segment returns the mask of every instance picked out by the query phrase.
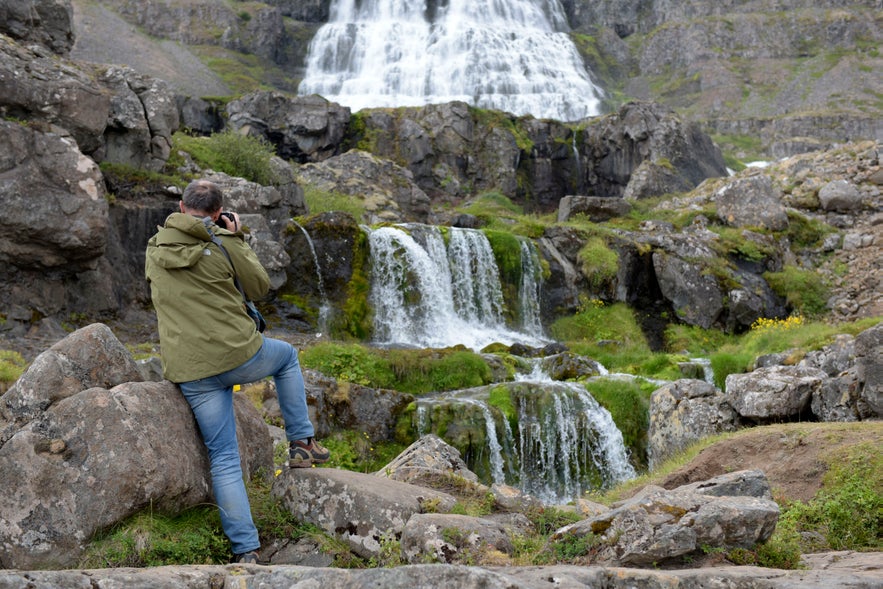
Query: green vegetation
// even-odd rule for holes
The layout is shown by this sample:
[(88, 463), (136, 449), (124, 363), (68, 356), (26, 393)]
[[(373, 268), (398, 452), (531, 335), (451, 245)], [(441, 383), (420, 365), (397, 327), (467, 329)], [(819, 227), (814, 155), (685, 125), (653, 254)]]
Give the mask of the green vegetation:
[(351, 215), (359, 222), (364, 221), (365, 207), (364, 200), (357, 196), (346, 194), (332, 190), (323, 190), (312, 184), (307, 184), (302, 186), (304, 193), (304, 199), (308, 209), (312, 215), (325, 212), (337, 211), (347, 213)]
[(275, 148), (263, 138), (249, 136), (228, 130), (205, 137), (197, 137), (178, 132), (173, 135), (173, 150), (182, 150), (190, 154), (201, 167), (208, 168), (264, 185), (272, 185), (276, 180), (270, 161), (275, 154)]
[(591, 289), (596, 292), (606, 292), (616, 277), (619, 267), (619, 255), (609, 247), (605, 240), (597, 236), (589, 238), (577, 255), (582, 273), (588, 281)]
[(303, 350), (300, 355), (302, 366), (312, 368), (343, 381), (379, 388), (388, 388), (414, 394), (461, 389), (484, 385), (491, 381), (491, 370), (481, 356), (465, 349), (423, 350), (380, 350), (357, 344), (322, 343)]
[(600, 404), (609, 411), (616, 425), (622, 433), (624, 442), (631, 456), (633, 465), (639, 471), (646, 470), (648, 457), (647, 452), (648, 446), (647, 431), (649, 420), (650, 395), (657, 385), (636, 381), (613, 379), (596, 379), (585, 383), (585, 387)]
[(0, 350), (0, 392), (4, 391), (22, 375), (28, 364), (20, 353), (10, 350)]
[(827, 310), (827, 300), (830, 295), (829, 286), (821, 274), (810, 270), (806, 270), (792, 266), (785, 266), (781, 272), (766, 272), (764, 277), (774, 292), (785, 299), (789, 306), (805, 316), (812, 317), (822, 316)]

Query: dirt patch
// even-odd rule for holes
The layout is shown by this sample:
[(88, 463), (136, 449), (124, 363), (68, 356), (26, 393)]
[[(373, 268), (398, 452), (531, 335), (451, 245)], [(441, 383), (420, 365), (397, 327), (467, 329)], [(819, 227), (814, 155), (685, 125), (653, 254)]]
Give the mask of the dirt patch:
[(883, 452), (883, 421), (855, 423), (801, 423), (764, 426), (744, 430), (703, 450), (687, 464), (666, 476), (656, 483), (665, 488), (671, 489), (684, 484), (705, 480), (724, 473), (748, 469), (761, 469), (769, 479), (775, 500), (811, 500), (822, 486), (823, 480), (831, 465), (842, 459), (848, 449), (859, 444), (869, 444)]

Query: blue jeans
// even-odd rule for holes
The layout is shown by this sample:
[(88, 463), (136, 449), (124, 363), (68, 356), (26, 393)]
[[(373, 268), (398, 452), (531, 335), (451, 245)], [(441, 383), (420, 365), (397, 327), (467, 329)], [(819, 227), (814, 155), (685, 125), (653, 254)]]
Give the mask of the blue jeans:
[(242, 473), (233, 408), (233, 385), (259, 381), (270, 376), (274, 378), (279, 404), (285, 424), (286, 437), (290, 441), (313, 437), (314, 429), (308, 414), (303, 378), (296, 349), (286, 342), (265, 337), (261, 349), (250, 359), (241, 365), (221, 374), (179, 384), (181, 390), (192, 409), (209, 454), (213, 493), (219, 508), (222, 526), (231, 543), (233, 553), (240, 554), (258, 549), (260, 545), (257, 530), (253, 522)]

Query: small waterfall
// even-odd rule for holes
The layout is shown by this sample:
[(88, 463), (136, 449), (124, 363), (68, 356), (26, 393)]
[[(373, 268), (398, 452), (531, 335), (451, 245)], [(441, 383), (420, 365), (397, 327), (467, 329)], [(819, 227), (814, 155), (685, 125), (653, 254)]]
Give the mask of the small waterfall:
[[(468, 456), (463, 456), (473, 469), (490, 477), (494, 483), (506, 482), (536, 497), (547, 504), (566, 503), (591, 489), (605, 488), (634, 477), (636, 473), (629, 461), (622, 437), (609, 412), (600, 405), (585, 388), (578, 384), (542, 380), (534, 383), (511, 383), (507, 385), (514, 405), (517, 409), (518, 433), (513, 433), (507, 420), (488, 403), (490, 387), (482, 387), (434, 397), (424, 397), (417, 401), (418, 428), (420, 435), (433, 431), (433, 427), (456, 420), (458, 426), (446, 425), (443, 438), (463, 451), (466, 444)], [(473, 448), (476, 443), (484, 444), (480, 449)], [(475, 442), (484, 435), (484, 442)]]
[(318, 322), (318, 328), (320, 333), (327, 331), (327, 323), (331, 308), (324, 286), (324, 282), (318, 257), (314, 244), (309, 233), (305, 228), (292, 218), (291, 222), (295, 224), (300, 229), (306, 240), (309, 247), (316, 270), (317, 276), (317, 286), (320, 298), (320, 304)]
[(542, 277), (542, 271), (538, 251), (524, 238), (521, 242), (521, 255), (522, 277), (519, 290), (522, 324), (522, 329), (527, 333), (542, 338), (543, 332), (540, 315), (540, 289)]
[(305, 76), (298, 90), (300, 95), (317, 94), (357, 111), (369, 107), (415, 106), (459, 100), (480, 107), (567, 121), (574, 121), (598, 114), (601, 90), (593, 84), (580, 55), (568, 35), (566, 16), (559, 0), (456, 0), (438, 3), (389, 0), (332, 0), (329, 21), (316, 32), (308, 51)]
[(503, 319), (503, 299), (499, 273), (489, 242), (483, 233), (473, 229), (451, 228), (447, 247), (439, 227), (410, 224), (403, 226), (366, 229), (371, 253), (371, 289), (369, 300), (374, 312), (374, 340), (380, 345), (404, 345), (420, 347), (445, 347), (460, 343), (476, 351), (495, 341), (508, 345), (517, 342), (535, 346), (545, 345), (545, 341), (531, 333), (521, 333), (507, 328)]

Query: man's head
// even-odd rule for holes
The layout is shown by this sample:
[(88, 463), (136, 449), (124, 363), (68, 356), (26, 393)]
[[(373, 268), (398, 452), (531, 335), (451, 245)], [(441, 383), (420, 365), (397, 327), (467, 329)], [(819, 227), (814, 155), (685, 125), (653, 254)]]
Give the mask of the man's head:
[(181, 211), (185, 213), (197, 216), (209, 216), (214, 219), (221, 210), (223, 202), (223, 195), (219, 187), (215, 184), (207, 180), (195, 180), (186, 187), (183, 193), (181, 204)]

